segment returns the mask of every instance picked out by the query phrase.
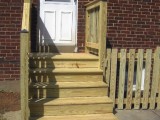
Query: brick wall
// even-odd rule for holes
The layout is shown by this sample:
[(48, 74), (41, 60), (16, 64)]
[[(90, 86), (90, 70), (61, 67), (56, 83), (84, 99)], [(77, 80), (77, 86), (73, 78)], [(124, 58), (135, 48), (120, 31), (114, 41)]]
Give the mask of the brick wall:
[[(160, 0), (107, 0), (108, 4), (108, 13), (107, 20), (108, 18), (107, 31), (107, 47), (114, 48), (154, 48), (159, 45), (160, 45)], [(85, 22), (85, 17), (84, 4), (92, 0), (79, 0), (79, 14), (78, 19), (79, 17), (78, 28), (78, 39), (80, 48), (81, 48), (80, 51), (83, 51), (84, 47), (82, 47), (83, 46), (85, 37), (84, 38)]]
[[(22, 0), (0, 0), (0, 85), (3, 85), (2, 82), (4, 83), (8, 83), (8, 81), (14, 81), (16, 82), (20, 80), (20, 72), (19, 68), (20, 62), (19, 57), (20, 59), (20, 30), (21, 26), (22, 6)], [(5, 94), (6, 97), (2, 97), (5, 98), (3, 101), (8, 100), (8, 105), (10, 105), (10, 108), (4, 108), (3, 112), (4, 111), (7, 110), (7, 111), (11, 110), (15, 110), (14, 107), (16, 107), (16, 111), (18, 109), (20, 109), (20, 105), (16, 103), (20, 101), (12, 101), (14, 97), (15, 95), (16, 97), (18, 93), (17, 92), (15, 93), (14, 89), (13, 89), (9, 91), (5, 92), (8, 88), (12, 87), (12, 84), (7, 84), (5, 88), (2, 89), (0, 86), (0, 95)], [(19, 84), (15, 84), (17, 85), (15, 87), (19, 88)], [(12, 95), (13, 97), (10, 97), (10, 92), (12, 92)], [(19, 99), (19, 94), (18, 97)], [(1, 95), (0, 98), (1, 100)], [(1, 113), (1, 109), (0, 111)]]
[(7, 80), (19, 80), (19, 65), (20, 59), (19, 61), (20, 56), (19, 52), (20, 46), (20, 32), (21, 24), (22, 6), (22, 2), (19, 2), (22, 0), (0, 0), (0, 39), (0, 69), (0, 81)]

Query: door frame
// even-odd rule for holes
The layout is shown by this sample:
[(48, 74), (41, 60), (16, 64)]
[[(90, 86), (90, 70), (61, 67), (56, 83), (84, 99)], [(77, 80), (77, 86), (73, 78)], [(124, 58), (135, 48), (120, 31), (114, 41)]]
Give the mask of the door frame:
[[(77, 40), (78, 42), (77, 38), (78, 34), (77, 36), (78, 32), (78, 0), (74, 0), (75, 4), (75, 15), (76, 13), (75, 20), (75, 45), (74, 43), (75, 47), (75, 52), (79, 51), (77, 49), (77, 44), (78, 44)], [(38, 15), (37, 20), (37, 41), (36, 39), (37, 43), (36, 41), (37, 46), (36, 44), (37, 48), (36, 46), (38, 52), (39, 48), (39, 46), (43, 44), (40, 43), (40, 38), (39, 29), (40, 25), (39, 21), (40, 17), (39, 19), (40, 15), (40, 0), (38, 1), (37, 14), (38, 12), (37, 17)], [(71, 46), (67, 44), (65, 45), (64, 43), (64, 46)], [(46, 3), (49, 4), (51, 3)]]

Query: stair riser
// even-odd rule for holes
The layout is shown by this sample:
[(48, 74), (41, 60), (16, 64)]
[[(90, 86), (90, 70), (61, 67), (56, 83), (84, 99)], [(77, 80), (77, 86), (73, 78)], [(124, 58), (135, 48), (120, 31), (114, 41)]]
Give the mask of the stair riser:
[(98, 66), (98, 61), (96, 60), (76, 60), (78, 61), (74, 60), (75, 61), (69, 60), (60, 60), (56, 61), (54, 60), (49, 60), (45, 59), (47, 60), (30, 60), (30, 68), (97, 68)]
[(82, 82), (86, 82), (84, 81), (88, 82), (86, 81), (90, 82), (88, 81), (92, 82), (101, 81), (103, 80), (103, 76), (100, 74), (30, 74), (30, 81), (33, 82), (57, 82), (55, 81), (60, 82), (79, 82), (77, 81)]
[(34, 88), (30, 89), (30, 96), (32, 96), (34, 98), (54, 98), (61, 97), (59, 98), (64, 97), (84, 97), (82, 96), (87, 97), (85, 96), (91, 97), (106, 96), (107, 94), (107, 89), (106, 87), (104, 88), (70, 88), (60, 89), (62, 88), (56, 89), (40, 89), (36, 88), (38, 89)]
[(59, 116), (49, 116), (39, 117), (41, 118), (37, 117), (30, 118), (30, 120), (118, 120), (112, 113), (108, 113), (106, 114), (96, 114), (82, 115), (73, 115)]
[(112, 113), (113, 109), (113, 104), (90, 104), (84, 105), (84, 104), (82, 105), (66, 105), (62, 106), (64, 105), (58, 106), (47, 106), (43, 105), (45, 106), (30, 105), (31, 115), (34, 116), (50, 116), (67, 115), (77, 115), (94, 114), (99, 114)]

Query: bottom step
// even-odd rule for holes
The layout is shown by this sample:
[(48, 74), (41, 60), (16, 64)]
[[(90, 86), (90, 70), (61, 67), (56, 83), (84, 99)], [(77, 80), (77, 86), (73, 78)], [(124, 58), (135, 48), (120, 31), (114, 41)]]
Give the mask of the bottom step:
[(95, 114), (81, 115), (74, 115), (60, 116), (47, 116), (41, 117), (37, 118), (39, 117), (35, 118), (30, 118), (30, 120), (119, 120), (111, 113), (107, 113), (109, 114)]

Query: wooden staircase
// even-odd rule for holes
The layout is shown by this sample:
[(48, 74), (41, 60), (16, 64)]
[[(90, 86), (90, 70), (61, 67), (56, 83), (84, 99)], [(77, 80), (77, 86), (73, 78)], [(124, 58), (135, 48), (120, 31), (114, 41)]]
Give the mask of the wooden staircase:
[(30, 101), (29, 99), (30, 113), (30, 120), (89, 120), (117, 120), (117, 118), (112, 114), (113, 110), (113, 104), (111, 100), (107, 96), (107, 84), (103, 80), (103, 71), (98, 68), (99, 64), (99, 60), (97, 56), (92, 55), (83, 53), (62, 53), (58, 54), (48, 53), (30, 53), (30, 76), (29, 95)]

